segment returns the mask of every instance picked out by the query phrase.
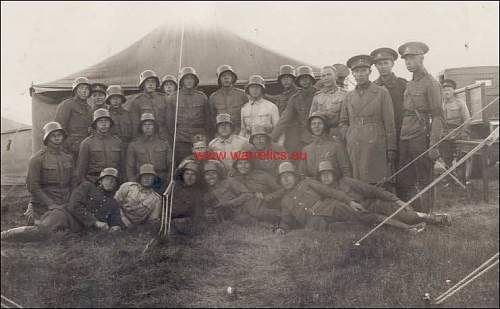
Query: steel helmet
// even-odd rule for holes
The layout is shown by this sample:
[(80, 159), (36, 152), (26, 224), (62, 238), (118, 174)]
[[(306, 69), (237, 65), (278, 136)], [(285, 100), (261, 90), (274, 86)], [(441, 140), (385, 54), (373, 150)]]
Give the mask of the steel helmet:
[(58, 122), (50, 122), (46, 124), (45, 124), (42, 130), (44, 133), (43, 137), (43, 141), (44, 145), (47, 145), (47, 139), (50, 134), (55, 131), (57, 131), (59, 130), (63, 132), (64, 136), (65, 139), (66, 137), (66, 132)]
[(197, 173), (199, 172), (199, 164), (197, 161), (193, 160), (186, 160), (182, 162), (181, 163), (178, 168), (180, 170), (191, 170)]
[(328, 124), (327, 118), (324, 113), (323, 113), (319, 111), (314, 111), (308, 118), (308, 124), (307, 128), (310, 133), (312, 134), (311, 126), (311, 122), (313, 118), (318, 118), (322, 119), (325, 126), (324, 131), (325, 132), (327, 128), (327, 124)]
[(73, 93), (74, 93), (76, 89), (79, 85), (84, 84), (88, 85), (90, 92), (91, 85), (89, 81), (86, 77), (78, 77), (73, 81), (72, 85), (72, 89)]
[(122, 103), (126, 101), (126, 97), (124, 96), (124, 92), (121, 86), (119, 85), (109, 85), (106, 91), (106, 100), (105, 98), (106, 103), (109, 103), (110, 98), (113, 96), (117, 96), (121, 97), (122, 101)]
[(334, 167), (331, 161), (321, 161), (318, 166), (318, 172), (320, 173), (324, 171), (334, 171)]
[(262, 90), (263, 93), (265, 89), (265, 82), (263, 77), (259, 75), (253, 75), (249, 77), (249, 80), (247, 86), (245, 87), (245, 91), (248, 95), (248, 90), (251, 85), (257, 85), (261, 86)]
[(154, 168), (153, 164), (146, 163), (141, 166), (139, 172), (139, 176), (141, 176), (145, 174), (151, 174), (155, 176), (157, 176), (157, 175)]
[(295, 80), (296, 76), (295, 69), (293, 66), (289, 65), (281, 65), (279, 70), (278, 81), (279, 82), (282, 77), (286, 75), (292, 76)]
[(180, 72), (179, 75), (180, 75), (179, 82), (179, 83), (182, 89), (183, 85), (182, 84), (184, 78), (188, 75), (190, 75), (194, 76), (195, 80), (195, 84), (194, 87), (196, 87), (198, 85), (199, 81), (196, 71), (193, 67), (183, 67)]
[(344, 78), (348, 76), (349, 76), (350, 72), (348, 67), (347, 66), (343, 64), (338, 63), (333, 65), (337, 72), (337, 78)]
[(221, 177), (224, 175), (223, 170), (224, 166), (221, 165), (223, 164), (216, 160), (207, 160), (203, 166), (203, 173), (205, 173), (209, 171), (216, 171), (219, 175)]
[(178, 83), (177, 79), (174, 75), (170, 75), (168, 74), (164, 76), (163, 76), (161, 80), (161, 84), (160, 88), (163, 88), (165, 83), (167, 82), (171, 82), (175, 84), (176, 88), (178, 88)]
[(231, 119), (231, 115), (226, 113), (221, 113), (223, 114), (218, 114), (216, 117), (216, 125), (220, 124), (221, 123), (229, 123), (233, 125), (233, 123)]
[(231, 66), (226, 64), (222, 64), (224, 65), (220, 65), (217, 69), (216, 75), (218, 80), (218, 85), (220, 86), (221, 84), (220, 79), (223, 73), (228, 71), (232, 73), (233, 75), (233, 84), (237, 82), (238, 77), (237, 75)]
[(255, 136), (260, 135), (264, 135), (268, 138), (268, 142), (272, 141), (271, 140), (271, 136), (270, 135), (264, 126), (255, 126), (251, 131), (251, 135), (249, 139), (250, 144), (253, 144), (253, 140)]
[(118, 180), (118, 170), (114, 168), (108, 167), (110, 168), (104, 168), (101, 172), (99, 176), (98, 180), (100, 180), (105, 177), (107, 176), (111, 176)]
[(151, 113), (143, 113), (141, 116), (140, 121), (141, 123), (145, 121), (149, 120), (154, 122), (155, 120), (155, 118), (153, 114)]
[(156, 73), (152, 70), (144, 70), (140, 75), (139, 88), (141, 89), (143, 86), (144, 82), (148, 79), (152, 78), (155, 79), (157, 87), (158, 88), (160, 84), (160, 81)]
[(296, 171), (294, 165), (290, 162), (287, 161), (280, 164), (278, 168), (278, 176), (279, 176), (284, 173), (289, 172), (296, 174)]
[(299, 79), (303, 76), (310, 76), (313, 81), (313, 85), (316, 81), (316, 80), (314, 76), (313, 69), (309, 66), (301, 66), (297, 67), (296, 71), (297, 77), (296, 75), (295, 81), (296, 85), (300, 87), (299, 82), (298, 84)]
[(114, 123), (108, 109), (104, 108), (100, 108), (96, 110), (95, 110), (93, 114), (93, 118), (92, 127), (95, 128), (95, 125), (98, 119), (103, 118), (107, 118), (111, 121), (111, 125), (112, 127)]

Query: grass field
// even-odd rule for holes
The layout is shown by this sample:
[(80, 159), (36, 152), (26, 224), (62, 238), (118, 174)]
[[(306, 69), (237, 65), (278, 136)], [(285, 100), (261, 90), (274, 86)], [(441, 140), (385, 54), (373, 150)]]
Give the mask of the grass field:
[[(447, 289), (446, 279), (455, 283), (496, 252), (499, 246), (498, 181), (491, 190), (491, 205), (479, 202), (479, 192), (475, 192), (472, 202), (467, 201), (465, 192), (446, 190), (437, 195), (439, 208), (449, 212), (455, 217), (451, 228), (430, 227), (422, 234), (411, 236), (386, 229), (379, 230), (356, 248), (351, 244), (369, 229), (365, 226), (349, 223), (336, 224), (331, 231), (321, 233), (309, 230), (294, 231), (282, 236), (272, 234), (268, 226), (249, 221), (234, 223), (227, 222), (192, 238), (174, 237), (168, 246), (163, 246), (148, 257), (141, 257), (141, 252), (149, 239), (147, 235), (127, 232), (117, 236), (102, 234), (87, 235), (82, 239), (75, 236), (58, 235), (45, 242), (20, 244), (2, 243), (1, 286), (2, 294), (17, 301), (23, 306), (52, 307), (171, 307), (175, 306), (210, 307), (258, 306), (309, 307), (425, 307), (422, 299), (426, 291), (435, 297)], [(451, 298), (444, 304), (454, 307), (499, 307), (498, 266), (488, 273)], [(20, 224), (22, 208), (26, 200), (9, 201), (9, 207), (2, 210), (2, 230)], [(236, 291), (231, 297), (225, 293), (229, 285)]]

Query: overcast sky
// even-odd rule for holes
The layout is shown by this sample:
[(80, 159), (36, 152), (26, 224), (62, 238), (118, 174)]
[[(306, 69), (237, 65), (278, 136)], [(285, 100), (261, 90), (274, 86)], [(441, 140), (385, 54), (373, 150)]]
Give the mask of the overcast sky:
[[(498, 47), (499, 11), (497, 2), (447, 2), (425, 3), (364, 2), (354, 3), (332, 2), (303, 3), (297, 2), (231, 3), (182, 3), (114, 2), (84, 3), (38, 2), (10, 3), (2, 2), (1, 17), (1, 116), (31, 124), (31, 100), (28, 89), (31, 84), (52, 81), (88, 67), (126, 48), (155, 28), (166, 22), (177, 23), (183, 15), (187, 21), (191, 19), (203, 20), (227, 27), (244, 37), (297, 59), (319, 66), (340, 62), (345, 63), (348, 58), (357, 54), (366, 54), (379, 47), (391, 47), (395, 49), (404, 42), (418, 40), (426, 43), (431, 47), (424, 63), (434, 76), (445, 68), (484, 65), (498, 65)], [(402, 61), (397, 61), (395, 68), (396, 74), (406, 78), (410, 77)], [(378, 75), (374, 69), (372, 80)]]

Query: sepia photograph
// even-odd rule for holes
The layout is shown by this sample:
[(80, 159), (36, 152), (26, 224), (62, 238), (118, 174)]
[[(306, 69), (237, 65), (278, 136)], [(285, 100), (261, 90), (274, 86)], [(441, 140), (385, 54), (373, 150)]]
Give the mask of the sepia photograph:
[(499, 308), (499, 1), (98, 1), (1, 1), (1, 308), (82, 308), (260, 307), (395, 308)]

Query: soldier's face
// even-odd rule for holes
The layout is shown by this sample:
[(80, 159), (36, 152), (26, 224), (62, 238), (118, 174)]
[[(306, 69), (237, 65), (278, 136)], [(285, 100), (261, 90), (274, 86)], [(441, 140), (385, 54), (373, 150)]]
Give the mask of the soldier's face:
[(220, 79), (222, 86), (227, 87), (231, 86), (233, 83), (233, 75), (231, 72), (227, 71), (222, 74)]
[(352, 72), (357, 84), (360, 85), (365, 84), (367, 81), (368, 83), (370, 72), (371, 74), (371, 69), (366, 67), (357, 67), (359, 68), (355, 68)]
[(280, 175), (280, 181), (282, 186), (287, 190), (294, 188), (296, 182), (296, 178), (295, 174), (290, 172), (287, 172)]
[(320, 174), (320, 179), (322, 183), (326, 185), (330, 185), (333, 183), (334, 179), (334, 175), (332, 171), (322, 171)]
[(166, 82), (164, 85), (164, 90), (166, 94), (170, 94), (174, 92), (176, 89), (176, 85), (172, 82)]
[(253, 140), (253, 144), (257, 150), (263, 150), (267, 148), (268, 146), (268, 137), (265, 135), (262, 134), (254, 136)]
[(112, 176), (105, 176), (100, 180), (101, 184), (102, 187), (105, 191), (110, 192), (114, 191), (118, 183), (116, 178)]
[(104, 104), (105, 103), (105, 99), (106, 95), (103, 93), (99, 91), (95, 92), (94, 91), (91, 95), (92, 99), (94, 103), (95, 104), (99, 106)]
[(378, 71), (381, 76), (386, 76), (390, 74), (391, 74), (394, 63), (392, 60), (388, 59), (383, 59), (378, 61), (377, 61), (375, 65)]
[(327, 86), (331, 86), (334, 85), (336, 80), (337, 76), (336, 72), (333, 69), (329, 68), (323, 68), (321, 71), (321, 79), (323, 83), (323, 85)]
[(257, 99), (261, 97), (262, 95), (262, 88), (260, 86), (256, 85), (250, 85), (248, 89), (249, 95), (253, 98)]
[(451, 99), (454, 95), (454, 89), (451, 87), (444, 87), (443, 90), (443, 97), (446, 99)]
[(325, 128), (324, 121), (320, 118), (316, 117), (311, 119), (310, 124), (312, 134), (316, 136), (319, 136), (323, 134)]
[(157, 83), (155, 79), (153, 78), (148, 78), (144, 83), (144, 88), (146, 92), (150, 93), (155, 92), (157, 87)]
[(217, 130), (218, 134), (222, 137), (228, 137), (231, 135), (232, 131), (232, 126), (230, 123), (224, 122), (225, 123), (220, 123), (217, 128)]
[(89, 86), (85, 84), (80, 84), (76, 89), (76, 93), (79, 98), (83, 100), (87, 99), (88, 98), (90, 94), (90, 90)]
[(421, 55), (406, 55), (404, 58), (405, 64), (409, 72), (414, 72), (418, 70), (419, 68), (423, 66), (423, 56)]
[(197, 173), (191, 170), (185, 170), (183, 174), (183, 180), (185, 185), (188, 186), (192, 186), (196, 183), (197, 177)]
[(236, 168), (239, 173), (245, 175), (249, 173), (251, 168), (251, 165), (249, 161), (245, 160), (239, 160), (236, 164)]
[(194, 88), (195, 82), (195, 78), (191, 75), (189, 75), (183, 78), (183, 87), (187, 89), (191, 89)]
[(210, 186), (214, 186), (218, 181), (218, 177), (219, 177), (217, 172), (215, 171), (208, 171), (206, 172), (205, 172), (204, 176), (206, 183)]
[(99, 133), (104, 134), (108, 132), (111, 126), (111, 122), (110, 119), (106, 118), (101, 118), (97, 120), (96, 124), (96, 128)]
[(155, 178), (155, 175), (151, 174), (143, 174), (145, 175), (141, 175), (140, 180), (141, 185), (146, 188), (149, 188), (153, 186)]
[(49, 134), (48, 139), (48, 143), (54, 146), (58, 146), (62, 144), (64, 140), (64, 134), (62, 131), (58, 130)]
[(291, 87), (292, 86), (294, 82), (294, 78), (293, 77), (289, 75), (284, 75), (286, 76), (281, 77), (280, 82), (282, 86), (286, 89)]
[(154, 122), (149, 120), (145, 120), (147, 121), (143, 121), (142, 126), (142, 130), (144, 135), (147, 136), (152, 136), (154, 133)]
[(204, 153), (208, 151), (208, 148), (204, 145), (198, 145), (193, 147), (193, 153)]
[(109, 102), (111, 107), (116, 108), (120, 107), (122, 103), (122, 98), (119, 96), (115, 95), (110, 97)]
[(300, 86), (301, 87), (306, 89), (312, 86), (313, 83), (310, 76), (304, 75), (299, 78), (298, 82)]

